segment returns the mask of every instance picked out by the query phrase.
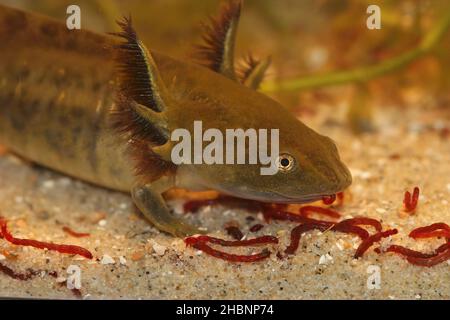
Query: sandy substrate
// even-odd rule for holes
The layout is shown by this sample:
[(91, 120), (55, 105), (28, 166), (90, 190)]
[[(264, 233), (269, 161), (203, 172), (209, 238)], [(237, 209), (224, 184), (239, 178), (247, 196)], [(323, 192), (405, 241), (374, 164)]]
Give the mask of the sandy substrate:
[[(29, 164), (11, 155), (2, 155), (0, 159), (0, 211), (9, 221), (9, 227), (15, 236), (83, 246), (94, 254), (93, 260), (30, 248), (16, 247), (0, 240), (0, 262), (18, 272), (24, 272), (29, 268), (43, 271), (30, 281), (15, 280), (0, 272), (0, 297), (76, 298), (75, 293), (66, 287), (67, 269), (73, 264), (81, 269), (81, 298), (96, 298), (207, 299), (214, 298), (235, 299), (335, 299), (339, 298), (362, 299), (450, 299), (450, 264), (446, 262), (431, 268), (418, 267), (391, 253), (380, 255), (371, 250), (361, 259), (354, 261), (352, 257), (359, 241), (351, 236), (330, 232), (311, 232), (302, 238), (297, 255), (281, 261), (273, 254), (270, 259), (259, 263), (239, 264), (222, 261), (185, 247), (183, 241), (161, 233), (150, 225), (135, 212), (129, 196), (95, 187)], [(337, 140), (343, 158), (353, 172), (354, 182), (343, 206), (339, 209), (345, 217), (363, 215), (383, 220), (384, 228), (393, 227), (399, 228), (399, 234), (385, 240), (382, 245), (390, 243), (404, 244), (417, 250), (430, 251), (440, 244), (443, 240), (425, 240), (415, 241), (406, 237), (411, 229), (437, 222), (450, 223), (450, 137), (445, 137), (441, 128), (449, 123), (438, 110), (408, 111), (386, 108), (378, 112), (379, 133), (355, 137), (343, 126), (340, 115), (324, 106), (319, 114), (304, 119), (308, 124)], [(281, 244), (271, 248), (273, 252), (283, 249), (289, 242), (289, 233), (293, 225), (286, 223), (272, 223), (267, 226), (260, 215), (220, 206), (206, 208), (188, 218), (212, 230), (214, 235), (225, 238), (224, 225), (232, 220), (237, 221), (244, 232), (256, 222), (249, 223), (246, 219), (250, 214), (266, 226), (257, 235), (268, 234), (280, 236)], [(409, 216), (402, 212), (403, 193), (417, 185), (422, 189), (419, 207), (415, 215)], [(368, 271), (378, 268), (380, 272), (380, 289), (368, 289)], [(77, 231), (91, 233), (87, 238), (74, 238), (62, 231), (62, 226), (68, 226)], [(180, 201), (174, 201), (173, 209), (180, 212)], [(59, 274), (57, 278), (49, 275), (53, 270)], [(249, 248), (235, 251), (249, 253)]]

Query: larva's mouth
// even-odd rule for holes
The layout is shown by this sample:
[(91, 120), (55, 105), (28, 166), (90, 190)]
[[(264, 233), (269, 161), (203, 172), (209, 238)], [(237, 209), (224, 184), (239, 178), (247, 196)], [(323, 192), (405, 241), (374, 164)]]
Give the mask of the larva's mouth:
[(275, 202), (280, 203), (298, 204), (302, 204), (315, 202), (324, 199), (324, 197), (333, 197), (329, 195), (307, 195), (309, 196), (290, 198), (285, 198), (285, 200), (277, 201)]
[(310, 203), (322, 200), (325, 204), (330, 204), (334, 202), (338, 193), (342, 192), (345, 188), (344, 189), (340, 188), (335, 192), (323, 192), (311, 194), (299, 195), (292, 196), (283, 194), (278, 192), (270, 191), (259, 191), (238, 189), (228, 190), (224, 188), (217, 190), (230, 196), (237, 197), (243, 199), (251, 200), (265, 203), (284, 204), (303, 204)]
[(330, 204), (334, 202), (336, 199), (338, 194), (344, 191), (345, 190), (340, 190), (335, 193), (326, 193), (312, 194), (303, 196), (295, 197), (287, 197), (283, 195), (279, 194), (276, 195), (278, 195), (278, 199), (277, 200), (269, 201), (264, 201), (267, 202), (271, 202), (283, 204), (301, 204), (310, 203), (318, 201), (322, 201), (326, 204)]
[(281, 194), (275, 193), (263, 193), (265, 194), (253, 195), (247, 195), (243, 198), (262, 202), (266, 203), (287, 204), (300, 204), (311, 203), (317, 201), (322, 200), (327, 197), (335, 199), (336, 195), (323, 194), (311, 195), (307, 195), (299, 197), (287, 197)]

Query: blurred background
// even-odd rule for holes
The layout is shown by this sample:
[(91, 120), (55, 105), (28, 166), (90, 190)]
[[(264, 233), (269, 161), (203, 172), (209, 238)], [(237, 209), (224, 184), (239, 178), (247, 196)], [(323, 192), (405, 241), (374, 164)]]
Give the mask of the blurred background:
[[(439, 117), (450, 116), (450, 54), (450, 33), (446, 32), (443, 38), (425, 55), (419, 57), (405, 67), (367, 81), (336, 86), (328, 85), (318, 88), (307, 88), (282, 90), (272, 86), (278, 83), (316, 75), (326, 76), (328, 72), (353, 69), (376, 64), (396, 57), (414, 49), (426, 35), (432, 31), (438, 20), (450, 10), (450, 2), (443, 0), (387, 0), (383, 1), (355, 0), (245, 0), (238, 36), (237, 58), (251, 52), (258, 57), (272, 56), (272, 64), (262, 89), (301, 116), (312, 115), (322, 105), (329, 105), (346, 114), (347, 124), (356, 133), (376, 131), (371, 119), (375, 108), (378, 112), (384, 105), (407, 109), (417, 105), (423, 108), (436, 108), (445, 112)], [(192, 53), (192, 44), (200, 42), (201, 22), (218, 12), (221, 1), (217, 0), (200, 1), (188, 0), (130, 0), (126, 1), (108, 0), (71, 1), (39, 0), (0, 0), (1, 3), (48, 15), (65, 21), (66, 9), (69, 4), (79, 4), (82, 12), (82, 27), (100, 32), (116, 30), (115, 20), (124, 15), (131, 14), (139, 34), (148, 47), (175, 57), (185, 59)], [(382, 29), (370, 30), (366, 27), (367, 7), (376, 3), (381, 9)]]
[[(258, 58), (272, 57), (272, 64), (260, 90), (281, 102), (311, 128), (335, 140), (343, 161), (353, 173), (353, 185), (345, 193), (344, 218), (362, 216), (374, 218), (401, 232), (394, 242), (432, 253), (439, 240), (416, 242), (405, 235), (410, 230), (437, 222), (450, 222), (450, 1), (444, 0), (244, 0), (237, 42), (237, 60), (251, 52)], [(257, 266), (216, 264), (216, 260), (187, 251), (184, 244), (151, 228), (134, 209), (129, 197), (89, 186), (18, 160), (0, 147), (0, 201), (2, 214), (11, 219), (14, 232), (49, 241), (72, 241), (95, 249), (96, 256), (115, 258), (116, 264), (76, 261), (66, 257), (57, 258), (36, 250), (1, 251), (12, 267), (60, 270), (64, 276), (69, 262), (83, 267), (83, 296), (95, 298), (167, 298), (208, 299), (216, 297), (230, 299), (341, 299), (450, 299), (448, 265), (432, 268), (407, 267), (403, 260), (372, 255), (357, 263), (351, 260), (348, 250), (356, 247), (355, 242), (330, 231), (305, 237), (301, 254), (284, 263), (275, 258)], [(181, 59), (191, 59), (194, 45), (201, 40), (201, 22), (219, 11), (221, 0), (0, 0), (4, 4), (53, 17), (65, 23), (67, 6), (75, 4), (81, 6), (81, 27), (102, 33), (117, 31), (116, 20), (130, 13), (138, 34), (148, 48)], [(55, 279), (37, 276), (39, 282), (21, 282), (0, 276), (0, 296), (73, 298), (73, 294)], [(251, 226), (248, 214), (218, 206), (185, 217), (190, 221), (202, 225), (223, 237), (225, 225)], [(412, 190), (414, 186), (420, 187), (419, 211), (414, 213), (405, 213), (402, 201), (405, 190)], [(367, 265), (384, 267), (382, 290), (367, 290)], [(381, 7), (381, 30), (369, 30), (366, 25), (368, 6), (373, 4)], [(280, 243), (288, 243), (290, 232), (279, 224), (266, 224), (262, 233), (280, 236)], [(64, 224), (82, 232), (92, 232), (92, 238), (69, 239), (59, 230)], [(183, 212), (180, 198), (189, 196), (180, 192), (172, 194), (174, 212)], [(332, 257), (329, 267), (321, 264), (319, 257)], [(165, 248), (163, 255), (158, 254), (154, 244)], [(119, 256), (128, 260), (127, 266), (119, 264)], [(2, 241), (0, 250), (13, 250)]]

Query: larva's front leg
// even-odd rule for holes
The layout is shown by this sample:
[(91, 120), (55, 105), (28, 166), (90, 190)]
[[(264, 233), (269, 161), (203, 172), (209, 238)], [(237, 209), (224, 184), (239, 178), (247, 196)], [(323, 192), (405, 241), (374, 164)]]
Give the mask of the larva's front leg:
[(179, 237), (183, 237), (191, 235), (205, 233), (196, 227), (189, 224), (180, 219), (173, 216), (170, 212), (161, 194), (168, 189), (165, 178), (162, 179), (153, 183), (134, 187), (131, 193), (134, 203), (149, 221), (158, 229)]

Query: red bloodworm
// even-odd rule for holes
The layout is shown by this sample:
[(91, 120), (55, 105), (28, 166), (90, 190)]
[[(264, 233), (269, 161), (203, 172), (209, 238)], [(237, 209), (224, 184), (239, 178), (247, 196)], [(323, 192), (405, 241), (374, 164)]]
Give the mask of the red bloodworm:
[(309, 213), (316, 213), (320, 214), (334, 218), (340, 218), (341, 214), (336, 211), (326, 208), (319, 207), (315, 206), (304, 206), (300, 208), (300, 214), (305, 217), (309, 217)]
[(347, 219), (340, 222), (338, 223), (340, 224), (359, 225), (366, 225), (373, 226), (379, 233), (382, 229), (382, 226), (380, 222), (377, 220), (371, 218), (363, 217), (357, 217), (355, 218)]
[(241, 240), (244, 236), (241, 230), (236, 226), (228, 226), (224, 228), (230, 236), (237, 240)]
[(322, 198), (322, 202), (326, 205), (330, 205), (334, 203), (336, 199), (336, 194), (332, 194), (334, 195), (325, 196)]
[(430, 258), (437, 255), (437, 253), (432, 253), (430, 254), (424, 253), (417, 251), (398, 245), (390, 245), (386, 250), (386, 252), (392, 252), (397, 253), (406, 257), (426, 258)]
[(369, 233), (365, 229), (346, 223), (340, 223), (334, 224), (329, 222), (317, 220), (315, 221), (302, 224), (294, 228), (291, 232), (291, 242), (285, 251), (286, 254), (294, 254), (298, 248), (299, 242), (301, 238), (302, 234), (310, 230), (317, 229), (321, 231), (331, 230), (345, 233), (349, 233), (358, 235), (363, 240), (369, 238)]
[(450, 238), (450, 227), (445, 223), (435, 223), (428, 226), (416, 228), (410, 232), (409, 237), (416, 239), (421, 238), (441, 237)]
[(289, 245), (285, 250), (286, 255), (287, 254), (293, 254), (297, 251), (302, 234), (306, 232), (311, 230), (318, 229), (322, 231), (324, 231), (328, 229), (329, 228), (321, 224), (316, 224), (310, 223), (308, 224), (304, 224), (296, 226), (291, 232), (291, 241)]
[(360, 258), (374, 243), (379, 241), (383, 238), (385, 238), (398, 233), (398, 229), (389, 229), (391, 230), (382, 231), (370, 236), (364, 240), (362, 242), (357, 249), (355, 253), (354, 258)]
[(432, 257), (425, 258), (415, 257), (407, 257), (408, 262), (412, 264), (427, 267), (431, 267), (438, 264), (446, 261), (450, 259), (450, 248), (447, 247), (447, 249), (443, 251)]
[(54, 251), (57, 251), (61, 253), (74, 254), (80, 255), (88, 259), (92, 259), (92, 254), (86, 249), (78, 246), (70, 245), (63, 245), (57, 244), (38, 241), (37, 240), (27, 239), (14, 238), (8, 230), (6, 221), (0, 218), (0, 225), (3, 236), (7, 241), (15, 245), (28, 246), (34, 247), (40, 249), (46, 249)]
[[(434, 253), (424, 253), (409, 249), (405, 247), (397, 245), (392, 245), (385, 251), (390, 252), (394, 252), (398, 254), (402, 255), (406, 257), (408, 262), (412, 264), (421, 266), (430, 267), (445, 261), (450, 258), (449, 251), (450, 253), (450, 241), (447, 237), (447, 242), (443, 244), (436, 249)], [(417, 228), (410, 233), (410, 237), (417, 238), (421, 238), (437, 236), (446, 236), (438, 232), (445, 231), (450, 227), (444, 223), (436, 223), (429, 226)], [(437, 231), (441, 229), (445, 230)]]
[(345, 233), (353, 234), (357, 235), (360, 239), (364, 240), (368, 238), (369, 237), (369, 233), (364, 229), (360, 227), (354, 225), (348, 224), (343, 224), (339, 223), (334, 226), (333, 226), (331, 230), (337, 231)]
[(299, 222), (304, 222), (304, 217), (299, 216), (299, 215), (284, 211), (279, 211), (271, 208), (266, 210), (262, 213), (266, 221), (269, 222), (273, 219), (276, 220), (292, 221)]
[(81, 237), (87, 237), (91, 235), (88, 233), (81, 233), (77, 232), (66, 226), (65, 226), (61, 229), (65, 232), (74, 237), (80, 238)]
[(232, 262), (255, 262), (263, 260), (270, 256), (270, 252), (266, 249), (257, 254), (247, 255), (241, 255), (231, 254), (214, 249), (205, 243), (201, 241), (193, 245), (193, 247), (206, 253), (207, 254), (220, 259)]
[(412, 194), (408, 191), (405, 192), (403, 203), (404, 203), (404, 206), (407, 212), (413, 212), (416, 208), (418, 203), (419, 195), (420, 191), (418, 187), (415, 187)]
[(450, 231), (446, 230), (437, 230), (431, 232), (414, 235), (416, 236), (412, 237), (416, 239), (423, 238), (435, 238), (439, 237), (450, 238)]
[(278, 238), (271, 236), (264, 236), (256, 238), (245, 240), (225, 240), (208, 236), (198, 236), (196, 237), (189, 237), (185, 239), (185, 243), (192, 246), (197, 243), (208, 243), (206, 242), (217, 244), (223, 246), (231, 247), (248, 246), (266, 244), (278, 244)]
[(263, 211), (264, 218), (265, 216), (266, 221), (270, 221), (272, 219), (276, 220), (289, 221), (303, 223), (314, 223), (321, 224), (327, 227), (328, 228), (333, 226), (334, 224), (333, 222), (318, 220), (302, 216), (298, 214), (293, 213), (284, 211), (268, 210), (264, 212)]
[(447, 238), (447, 242), (443, 244), (439, 247), (436, 249), (436, 253), (440, 253), (446, 250), (449, 250), (450, 248), (450, 240), (448, 239)]
[(265, 226), (261, 224), (256, 224), (252, 226), (252, 228), (251, 226), (249, 230), (254, 233), (259, 231)]

